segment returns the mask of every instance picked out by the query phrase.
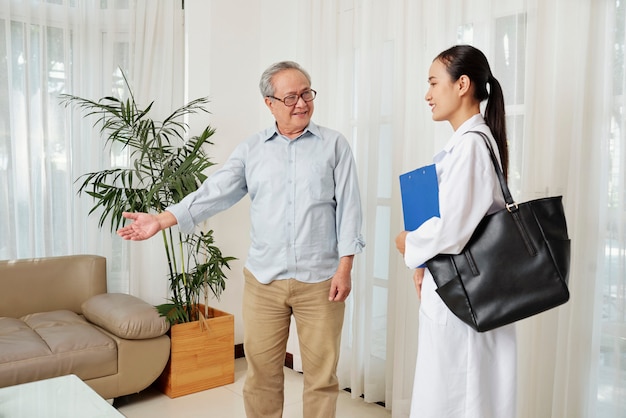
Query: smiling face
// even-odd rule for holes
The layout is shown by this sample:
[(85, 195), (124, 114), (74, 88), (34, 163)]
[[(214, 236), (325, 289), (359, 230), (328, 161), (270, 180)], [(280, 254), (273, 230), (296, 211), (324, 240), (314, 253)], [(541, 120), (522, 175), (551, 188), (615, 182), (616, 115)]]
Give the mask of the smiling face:
[(437, 59), (432, 64), (429, 71), (429, 88), (426, 94), (425, 99), (431, 108), (433, 121), (450, 121), (454, 127), (454, 120), (457, 112), (461, 105), (461, 80), (453, 81), (450, 76), (445, 65), (441, 60)]
[[(314, 110), (314, 101), (306, 102), (300, 97), (295, 105), (291, 106), (286, 106), (281, 101), (266, 97), (265, 102), (273, 115), (276, 121), (279, 132), (283, 135), (292, 139), (298, 136), (308, 126)], [(311, 88), (310, 84), (305, 75), (296, 69), (286, 69), (275, 74), (272, 78), (272, 85), (274, 88), (274, 96), (281, 99), (289, 95), (299, 95)]]

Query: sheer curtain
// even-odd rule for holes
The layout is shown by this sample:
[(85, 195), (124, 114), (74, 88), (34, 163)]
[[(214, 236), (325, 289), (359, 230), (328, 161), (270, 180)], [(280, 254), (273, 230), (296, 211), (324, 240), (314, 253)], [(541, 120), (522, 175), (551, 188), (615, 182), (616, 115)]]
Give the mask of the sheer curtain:
[[(403, 228), (397, 175), (428, 162), (452, 132), (446, 124), (433, 123), (424, 101), (428, 66), (437, 53), (455, 43), (470, 43), (484, 50), (505, 90), (511, 153), (511, 186), (518, 201), (563, 193), (572, 243), (571, 300), (564, 306), (519, 323), (519, 418), (626, 417), (626, 146), (625, 87), (626, 3), (622, 0), (299, 0), (296, 18), (300, 61), (311, 71), (320, 92), (315, 120), (344, 132), (351, 142), (358, 165), (364, 203), (366, 252), (356, 258), (353, 291), (347, 305), (340, 369), (341, 385), (369, 402), (384, 402), (395, 418), (408, 416), (416, 351), (418, 301), (408, 271), (394, 248), (393, 237)], [(87, 217), (90, 199), (76, 196), (74, 182), (80, 174), (127, 161), (121, 152), (105, 155), (89, 123), (60, 107), (57, 94), (65, 92), (95, 98), (112, 93), (120, 81), (119, 66), (128, 72), (140, 102), (156, 99), (161, 103), (182, 104), (182, 21), (179, 1), (7, 0), (0, 4), (0, 52), (5, 59), (0, 66), (0, 186), (0, 259), (91, 252), (108, 256), (112, 291), (126, 291), (143, 296), (152, 291), (166, 294), (138, 278), (151, 276), (129, 265), (129, 248), (96, 227), (96, 216)], [(133, 245), (133, 259), (148, 259), (159, 240)], [(262, 7), (278, 7), (266, 1)]]
[(362, 187), (367, 248), (356, 260), (353, 289), (347, 308), (340, 373), (342, 385), (369, 402), (384, 402), (395, 418), (408, 416), (416, 351), (418, 301), (408, 272), (396, 251), (392, 240), (403, 227), (397, 175), (428, 162), (452, 132), (446, 124), (433, 123), (424, 101), (428, 66), (438, 52), (456, 43), (471, 43), (484, 51), (505, 91), (511, 156), (511, 186), (517, 200), (563, 194), (573, 246), (570, 280), (571, 299), (566, 305), (519, 323), (519, 418), (621, 417), (626, 415), (626, 236), (624, 183), (626, 178), (624, 99), (625, 76), (624, 66), (626, 14), (624, 0), (511, 0), (499, 1), (325, 0), (304, 2), (299, 16), (305, 45), (310, 46), (310, 61), (316, 84), (333, 93), (332, 99), (316, 108), (316, 117), (346, 133), (353, 145)]
[(126, 162), (126, 156), (119, 149), (106, 154), (90, 120), (83, 120), (76, 110), (65, 109), (60, 103), (59, 94), (66, 93), (94, 99), (123, 92), (120, 68), (127, 74), (140, 101), (154, 100), (156, 91), (168, 107), (173, 103), (182, 103), (183, 89), (184, 49), (181, 0), (153, 2), (145, 0), (7, 0), (0, 3), (0, 55), (5, 57), (0, 66), (0, 202), (0, 259), (10, 259), (85, 253), (107, 256), (109, 291), (131, 291), (128, 246), (97, 226), (97, 215), (87, 216), (93, 202), (87, 195), (77, 196), (74, 182), (83, 174)]

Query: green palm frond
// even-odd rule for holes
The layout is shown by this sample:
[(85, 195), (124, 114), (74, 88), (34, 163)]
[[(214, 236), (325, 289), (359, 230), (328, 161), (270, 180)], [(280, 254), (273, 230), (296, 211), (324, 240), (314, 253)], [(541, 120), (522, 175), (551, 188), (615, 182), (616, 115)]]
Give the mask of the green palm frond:
[[(109, 95), (96, 101), (68, 94), (61, 95), (61, 103), (67, 107), (72, 106), (80, 110), (85, 118), (92, 118), (102, 140), (104, 150), (110, 152), (115, 143), (129, 151), (130, 167), (106, 169), (81, 175), (76, 181), (79, 186), (77, 194), (87, 194), (95, 201), (88, 214), (99, 213), (99, 228), (108, 223), (112, 233), (124, 224), (123, 212), (146, 212), (159, 213), (169, 206), (178, 203), (187, 195), (198, 189), (207, 176), (204, 172), (214, 165), (206, 151), (206, 147), (214, 144), (209, 140), (216, 131), (210, 126), (206, 126), (200, 135), (187, 138), (189, 128), (184, 117), (198, 113), (209, 113), (205, 106), (210, 102), (206, 97), (195, 99), (178, 108), (161, 121), (152, 120), (150, 114), (154, 101), (142, 108), (137, 102), (126, 77), (122, 72), (129, 97), (124, 100)], [(209, 292), (218, 299), (224, 290), (227, 278), (223, 271), (234, 258), (224, 256), (214, 244), (213, 231), (184, 236), (171, 230), (162, 233), (169, 271), (171, 297), (168, 302), (157, 307), (160, 314), (172, 323), (195, 321), (193, 307), (200, 302), (200, 296)]]

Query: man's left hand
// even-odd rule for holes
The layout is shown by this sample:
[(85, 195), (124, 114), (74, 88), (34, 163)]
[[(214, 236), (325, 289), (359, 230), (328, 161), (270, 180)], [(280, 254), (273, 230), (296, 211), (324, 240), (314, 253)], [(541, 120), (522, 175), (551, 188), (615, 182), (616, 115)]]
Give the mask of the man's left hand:
[(340, 258), (339, 266), (335, 274), (331, 280), (331, 286), (329, 294), (329, 301), (342, 302), (346, 300), (350, 293), (351, 289), (351, 272), (354, 255), (344, 256)]
[(345, 273), (337, 271), (331, 280), (331, 286), (329, 296), (329, 301), (342, 302), (346, 300), (349, 295), (351, 291), (351, 276), (349, 272)]
[(349, 256), (347, 257), (342, 257), (339, 263), (339, 267), (330, 282), (330, 291), (328, 294), (328, 300), (332, 302), (342, 302), (346, 300), (352, 289), (352, 278), (350, 274), (352, 270), (352, 260), (353, 256)]

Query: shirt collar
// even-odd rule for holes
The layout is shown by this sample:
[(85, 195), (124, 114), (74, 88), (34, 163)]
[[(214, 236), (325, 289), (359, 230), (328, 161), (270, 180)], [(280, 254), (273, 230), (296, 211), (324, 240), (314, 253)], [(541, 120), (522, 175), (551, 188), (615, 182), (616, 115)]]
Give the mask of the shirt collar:
[[(316, 137), (321, 138), (321, 133), (318, 125), (317, 125), (311, 120), (308, 125), (304, 130), (301, 135), (293, 140), (296, 140), (309, 133)], [(272, 126), (264, 130), (262, 134), (262, 138), (263, 142), (268, 141), (280, 136), (275, 122)]]
[[(452, 136), (447, 142), (441, 151), (435, 155), (434, 161), (440, 161), (444, 153), (450, 153), (454, 147), (459, 141), (464, 134), (471, 130), (479, 130), (484, 131), (486, 126), (485, 120), (482, 115), (478, 113), (467, 120), (456, 130)], [(484, 127), (480, 126), (484, 124)]]

